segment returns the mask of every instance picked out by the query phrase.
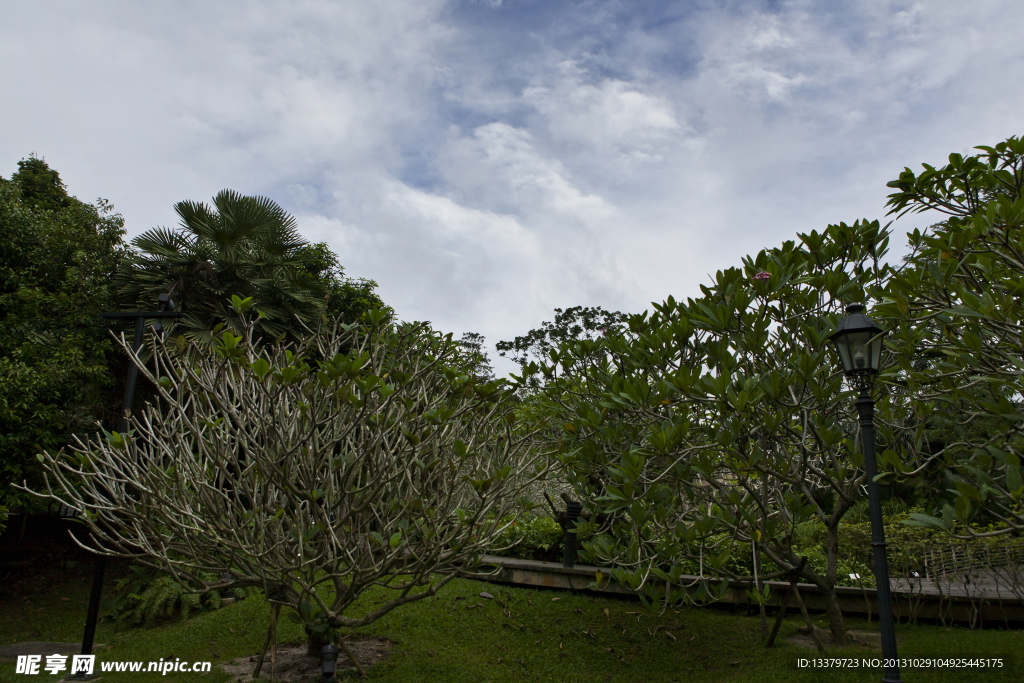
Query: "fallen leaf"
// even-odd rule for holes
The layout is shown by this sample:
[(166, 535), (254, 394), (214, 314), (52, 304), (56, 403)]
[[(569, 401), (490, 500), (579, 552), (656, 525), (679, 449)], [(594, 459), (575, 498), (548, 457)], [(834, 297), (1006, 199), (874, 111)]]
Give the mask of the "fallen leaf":
[(551, 601), (557, 601), (561, 600), (561, 598), (556, 597), (551, 599), (553, 600)]
[(501, 664), (503, 662), (503, 658), (501, 657), (499, 657), (497, 661), (498, 664)]
[(738, 665), (742, 663), (742, 660), (738, 660), (738, 661), (728, 663), (731, 665), (734, 666)]
[(478, 595), (483, 598), (488, 599), (492, 599), (495, 597), (494, 596), (486, 592), (482, 592)]
[(610, 618), (610, 613), (608, 608), (604, 608), (603, 611), (603, 612), (606, 617), (606, 618)]
[(695, 639), (696, 635), (694, 634), (695, 635), (691, 635), (690, 638), (688, 638), (687, 642), (691, 642)]
[(667, 631), (666, 630), (665, 635), (672, 640), (672, 641), (677, 642), (677, 640), (675, 636), (671, 633)]
[(428, 649), (427, 653), (430, 657), (434, 657), (435, 655), (434, 651), (432, 649)]

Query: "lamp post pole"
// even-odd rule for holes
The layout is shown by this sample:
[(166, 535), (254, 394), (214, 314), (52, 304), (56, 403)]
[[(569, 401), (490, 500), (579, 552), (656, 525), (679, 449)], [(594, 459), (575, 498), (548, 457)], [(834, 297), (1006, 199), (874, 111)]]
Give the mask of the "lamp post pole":
[[(88, 655), (92, 653), (105, 572), (106, 556), (97, 552), (94, 567), (94, 573), (81, 650), (81, 654)], [(159, 298), (159, 311), (143, 311), (103, 313), (102, 317), (106, 319), (135, 319), (135, 325), (132, 349), (134, 354), (138, 354), (142, 346), (147, 318), (177, 318), (183, 315), (169, 310), (174, 307), (167, 294), (161, 294)], [(119, 433), (123, 435), (127, 434), (138, 374), (138, 366), (130, 360), (118, 429)], [(67, 680), (86, 680), (95, 676), (69, 674)]]
[(869, 513), (872, 532), (872, 542), (877, 601), (881, 634), (881, 645), (884, 662), (882, 683), (901, 683), (898, 662), (893, 618), (884, 526), (879, 485), (875, 478), (877, 474), (873, 424), (874, 414), (874, 405), (870, 385), (863, 385), (856, 403), (859, 419), (867, 480), (869, 503)]
[(894, 628), (881, 499), (877, 475), (877, 467), (874, 438), (874, 404), (872, 393), (874, 379), (880, 368), (884, 331), (864, 314), (864, 305), (851, 303), (846, 310), (847, 316), (840, 321), (830, 339), (835, 344), (845, 376), (860, 393), (856, 403), (859, 419), (868, 491), (874, 567), (883, 659), (883, 683), (902, 683), (899, 672)]

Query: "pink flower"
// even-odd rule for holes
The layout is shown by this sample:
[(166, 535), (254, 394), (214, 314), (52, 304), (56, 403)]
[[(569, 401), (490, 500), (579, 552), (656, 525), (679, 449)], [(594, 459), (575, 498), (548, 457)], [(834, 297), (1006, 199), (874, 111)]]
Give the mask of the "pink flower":
[(751, 277), (752, 280), (766, 280), (771, 277), (769, 272), (762, 271)]

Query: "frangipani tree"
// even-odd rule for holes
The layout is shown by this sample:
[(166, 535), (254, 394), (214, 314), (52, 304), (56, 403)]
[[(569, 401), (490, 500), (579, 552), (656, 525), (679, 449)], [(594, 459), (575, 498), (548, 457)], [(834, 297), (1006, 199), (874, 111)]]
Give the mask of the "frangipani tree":
[[(776, 576), (800, 566), (801, 577), (821, 588), (836, 641), (845, 640), (845, 625), (835, 599), (839, 521), (864, 496), (865, 472), (854, 405), (827, 340), (848, 301), (866, 301), (866, 290), (885, 280), (888, 271), (882, 260), (889, 238), (877, 221), (840, 224), (744, 260), (743, 267), (719, 272), (700, 298), (682, 302), (670, 298), (651, 313), (630, 317), (628, 332), (563, 347), (552, 358), (562, 373), (547, 385), (545, 394), (556, 430), (548, 437), (562, 446), (562, 458), (578, 496), (595, 512), (595, 538), (585, 548), (595, 560), (614, 566), (613, 578), (649, 596), (680, 600), (682, 568), (696, 562), (705, 577), (756, 580), (762, 555), (778, 569)], [(883, 461), (902, 472), (915, 457), (916, 442), (905, 434), (920, 422), (896, 374), (887, 374), (878, 393), (878, 427)], [(801, 563), (793, 544), (796, 524), (815, 518), (825, 526), (827, 566), (823, 570)], [(706, 582), (697, 595), (708, 600), (722, 595), (726, 585)], [(554, 377), (554, 368), (541, 366), (537, 370)]]
[[(369, 624), (396, 607), (428, 597), (478, 559), (519, 508), (521, 492), (546, 471), (546, 455), (530, 448), (532, 429), (517, 416), (515, 399), (501, 381), (479, 382), (451, 362), (459, 357), (458, 343), (420, 323), (392, 324), (385, 313), (369, 312), (363, 323), (314, 334), (303, 346), (259, 345), (248, 323), (242, 336), (223, 331), (213, 348), (191, 344), (181, 352), (154, 342), (154, 363), (142, 371), (159, 389), (160, 402), (132, 416), (132, 434), (99, 434), (82, 439), (72, 450), (44, 456), (49, 496), (61, 500), (82, 514), (95, 546), (108, 555), (126, 557), (171, 574), (198, 591), (234, 586), (260, 586), (274, 604), (296, 608), (313, 633)], [(383, 587), (389, 599), (363, 617), (346, 614), (361, 593), (371, 586)], [(243, 314), (251, 303), (234, 298), (236, 311)]]
[(916, 230), (909, 234), (911, 250), (904, 266), (877, 295), (885, 302), (878, 309), (894, 331), (889, 340), (902, 364), (905, 377), (918, 401), (935, 403), (959, 428), (960, 446), (947, 452), (943, 464), (950, 470), (951, 505), (915, 517), (917, 524), (977, 535), (967, 524), (983, 513), (986, 522), (1003, 522), (990, 535), (1024, 531), (1024, 482), (1020, 473), (1024, 450), (1024, 239), (1024, 140), (1013, 137), (992, 147), (982, 146), (977, 156), (950, 155), (948, 164), (938, 168), (926, 165), (919, 175), (908, 169), (888, 185), (896, 190), (890, 197), (891, 213), (937, 211), (949, 217), (925, 231)]

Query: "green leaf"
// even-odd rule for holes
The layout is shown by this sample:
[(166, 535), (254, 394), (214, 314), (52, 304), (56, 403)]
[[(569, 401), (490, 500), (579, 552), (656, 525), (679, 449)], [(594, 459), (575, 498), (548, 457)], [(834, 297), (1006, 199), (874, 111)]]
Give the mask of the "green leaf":
[(907, 519), (902, 520), (903, 524), (914, 527), (918, 527), (931, 528), (939, 530), (946, 530), (947, 526), (943, 520), (923, 513), (915, 513), (910, 514)]
[(1022, 487), (1022, 479), (1019, 466), (1012, 464), (1008, 464), (1006, 470), (1006, 486), (1011, 491), (1016, 491)]
[(265, 358), (258, 358), (257, 360), (251, 363), (250, 367), (260, 380), (264, 379), (269, 373), (271, 369), (271, 365)]
[(245, 313), (253, 304), (252, 297), (247, 297), (244, 299), (240, 298), (238, 295), (232, 294), (230, 299), (231, 301), (231, 307), (239, 314)]

